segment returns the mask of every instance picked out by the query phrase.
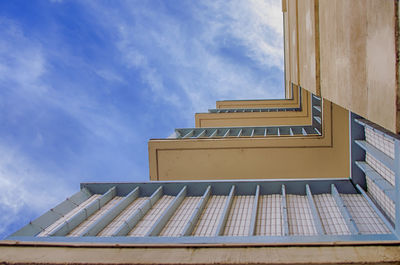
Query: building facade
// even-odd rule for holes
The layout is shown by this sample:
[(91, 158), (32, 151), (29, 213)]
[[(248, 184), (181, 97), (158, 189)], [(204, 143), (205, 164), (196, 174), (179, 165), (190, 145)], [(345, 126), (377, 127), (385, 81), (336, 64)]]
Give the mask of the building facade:
[(195, 114), (195, 128), (178, 128), (167, 138), (149, 140), (150, 183), (82, 183), (80, 191), (0, 242), (0, 261), (5, 263), (32, 264), (283, 264), (379, 264), (400, 262), (400, 183), (399, 68), (399, 6), (398, 1), (362, 0), (282, 0), (285, 35), (285, 66), (286, 98), (279, 100), (235, 100), (217, 101), (215, 109)]

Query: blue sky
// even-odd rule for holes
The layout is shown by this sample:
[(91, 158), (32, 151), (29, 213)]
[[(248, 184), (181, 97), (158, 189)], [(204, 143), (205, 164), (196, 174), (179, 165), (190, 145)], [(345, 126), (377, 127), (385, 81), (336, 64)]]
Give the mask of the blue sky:
[(208, 108), (214, 108), (216, 100), (231, 99), (283, 98), (283, 34), (280, 0), (201, 0), (160, 1), (154, 0), (100, 1), (46, 1), (13, 0), (0, 2), (0, 239), (13, 232), (77, 191), (81, 182), (100, 181), (148, 181), (147, 141), (151, 138), (163, 138), (171, 134), (174, 128), (194, 127), (194, 112), (206, 112)]

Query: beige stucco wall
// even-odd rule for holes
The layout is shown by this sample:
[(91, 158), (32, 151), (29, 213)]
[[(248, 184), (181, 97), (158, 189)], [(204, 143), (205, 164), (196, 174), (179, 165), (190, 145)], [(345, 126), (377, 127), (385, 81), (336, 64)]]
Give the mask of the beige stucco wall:
[(11, 264), (398, 264), (400, 260), (400, 248), (395, 242), (390, 244), (373, 245), (354, 243), (341, 244), (340, 242), (326, 244), (322, 243), (310, 244), (294, 244), (290, 245), (284, 244), (271, 246), (267, 244), (239, 244), (179, 245), (155, 245), (121, 244), (95, 244), (79, 243), (59, 244), (33, 243), (29, 244), (13, 243), (4, 243), (0, 242), (0, 263)]
[(395, 0), (334, 0), (287, 0), (287, 11), (284, 15), (288, 17), (285, 21), (285, 27), (289, 33), (285, 35), (285, 41), (289, 41), (288, 47), (285, 51), (286, 61), (286, 71), (290, 71), (290, 75), (286, 75), (286, 82), (293, 82), (308, 90), (329, 100), (376, 123), (393, 132), (399, 133), (400, 116), (398, 109), (399, 99), (398, 62), (399, 47), (396, 46), (396, 36), (399, 26), (398, 11)]
[(319, 50), (318, 11), (318, 0), (302, 0), (298, 2), (298, 15), (297, 19), (298, 25), (298, 43), (299, 55), (298, 53), (299, 66), (300, 86), (306, 88), (314, 94), (320, 95), (319, 70), (320, 70), (319, 63)]
[(321, 56), (321, 78), (322, 96), (394, 132), (399, 131), (396, 127), (397, 111), (396, 102), (397, 98), (396, 83), (396, 58), (395, 35), (395, 1), (357, 0), (338, 0), (334, 1), (326, 0), (320, 0), (320, 34)]

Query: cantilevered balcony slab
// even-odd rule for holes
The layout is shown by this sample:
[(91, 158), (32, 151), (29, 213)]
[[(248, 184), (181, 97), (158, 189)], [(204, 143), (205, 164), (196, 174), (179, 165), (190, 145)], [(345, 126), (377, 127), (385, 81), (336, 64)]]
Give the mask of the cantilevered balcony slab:
[(290, 178), (340, 178), (349, 177), (349, 159), (348, 112), (334, 104), (324, 100), (322, 114), (322, 134), (308, 137), (292, 135), (269, 137), (218, 137), (198, 138), (189, 136), (183, 139), (153, 139), (149, 141), (150, 180), (173, 180), (190, 179), (194, 180), (207, 179), (240, 179), (244, 176), (249, 179), (267, 178), (271, 179)]
[(312, 118), (312, 105), (311, 94), (306, 90), (300, 88), (298, 97), (299, 103), (293, 105), (294, 100), (280, 100), (283, 102), (279, 108), (260, 108), (260, 101), (256, 100), (252, 101), (248, 100), (242, 101), (235, 101), (238, 106), (243, 103), (246, 108), (233, 108), (215, 109), (208, 112), (210, 113), (195, 113), (195, 126), (199, 128), (208, 127), (224, 127), (245, 126), (296, 125), (308, 124)]
[[(258, 243), (280, 243), (293, 244), (317, 242), (357, 242), (396, 239), (393, 228), (375, 206), (373, 201), (367, 199), (362, 190), (356, 189), (349, 179), (329, 179), (325, 180), (279, 180), (243, 181), (158, 182), (142, 183), (82, 183), (81, 187), (97, 197), (105, 197), (111, 185), (117, 197), (124, 201), (135, 193), (136, 199), (142, 202), (142, 210), (147, 205), (148, 210), (141, 215), (140, 222), (130, 223), (133, 230), (144, 230), (139, 233), (120, 233), (112, 236), (94, 233), (81, 236), (65, 235), (38, 235), (34, 230), (23, 228), (7, 238), (8, 240), (48, 242), (88, 242), (150, 244), (159, 243), (177, 244), (186, 243), (196, 244), (235, 243), (239, 244)], [(328, 210), (337, 211), (337, 223), (322, 222), (319, 212)], [(105, 210), (108, 205), (102, 205), (98, 211), (105, 214), (98, 215), (97, 223), (102, 223), (106, 226), (114, 220)], [(59, 223), (46, 214), (33, 222), (45, 228)], [(132, 215), (129, 207), (120, 210), (120, 215), (125, 217), (117, 224), (117, 229), (125, 227)], [(324, 199), (316, 206), (313, 197), (320, 195), (326, 197), (336, 197), (339, 203), (325, 203)], [(332, 226), (339, 224), (352, 233), (344, 234), (324, 233), (331, 230)], [(160, 203), (149, 204), (149, 195), (162, 192)], [(185, 226), (210, 232), (204, 234), (195, 232), (189, 233)], [(67, 222), (75, 217), (73, 213), (67, 218)], [(169, 203), (161, 203), (164, 197), (168, 199)], [(81, 227), (85, 220), (80, 220), (77, 225)], [(366, 213), (370, 218), (362, 219)], [(272, 224), (280, 233), (271, 228)], [(319, 233), (310, 233), (310, 231), (319, 231)], [(215, 198), (221, 199), (217, 204)], [(164, 233), (168, 229), (172, 233)], [(190, 201), (199, 203), (187, 203)], [(360, 205), (360, 209), (354, 207)]]
[(293, 85), (291, 98), (283, 99), (274, 99), (252, 100), (222, 100), (216, 102), (216, 109), (243, 108), (289, 108), (291, 107), (296, 108), (300, 106), (299, 88), (297, 85)]

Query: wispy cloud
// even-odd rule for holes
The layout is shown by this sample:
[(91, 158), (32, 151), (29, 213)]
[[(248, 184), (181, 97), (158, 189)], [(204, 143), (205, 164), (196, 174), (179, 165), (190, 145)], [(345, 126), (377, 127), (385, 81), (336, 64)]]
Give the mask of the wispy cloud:
[[(279, 1), (264, 0), (198, 1), (147, 1), (57, 1), (41, 2), (41, 9), (37, 11), (35, 3), (24, 3), (25, 14), (4, 14), (5, 10), (14, 10), (19, 2), (7, 1), (0, 3), (0, 108), (0, 209), (0, 238), (15, 227), (20, 227), (32, 218), (74, 192), (71, 187), (77, 187), (80, 181), (144, 181), (148, 179), (147, 138), (167, 136), (174, 127), (193, 126), (193, 112), (203, 112), (215, 105), (215, 100), (253, 98), (278, 98), (283, 96), (283, 67), (282, 20)], [(75, 13), (73, 18), (64, 14)]]
[[(168, 4), (158, 7), (142, 5), (139, 8), (136, 2), (125, 1), (118, 7), (120, 12), (110, 12), (109, 7), (97, 2), (92, 2), (91, 9), (108, 23), (99, 22), (107, 30), (116, 32), (115, 42), (127, 66), (139, 69), (142, 77), (154, 99), (163, 100), (180, 111), (189, 114), (185, 117), (189, 123), (192, 118), (190, 113), (204, 111), (215, 104), (215, 100), (249, 98), (283, 98), (283, 45), (282, 18), (280, 8), (280, 1), (263, 1), (259, 0), (245, 1), (204, 1), (183, 5), (182, 17), (171, 15)], [(237, 50), (230, 49), (233, 45)], [(224, 51), (231, 53), (226, 55)], [(277, 78), (277, 74), (282, 76)], [(187, 20), (188, 15), (191, 19)]]
[[(74, 192), (72, 185), (67, 183), (64, 179), (56, 178), (48, 173), (43, 171), (35, 165), (16, 148), (1, 144), (0, 147), (0, 217), (0, 238), (8, 232), (10, 234), (10, 226), (20, 227), (24, 225), (32, 218), (38, 214), (44, 212), (57, 204)], [(55, 175), (61, 172), (51, 172)]]
[[(0, 238), (10, 233), (14, 227), (20, 227), (28, 221), (51, 207), (76, 191), (80, 181), (108, 176), (111, 182), (113, 176), (128, 177), (127, 172), (137, 172), (142, 175), (146, 170), (137, 165), (140, 161), (132, 160), (132, 153), (121, 151), (121, 146), (129, 145), (133, 146), (140, 141), (132, 127), (128, 116), (111, 104), (105, 104), (97, 98), (98, 94), (92, 94), (86, 88), (83, 76), (76, 82), (55, 78), (51, 55), (55, 48), (51, 46), (45, 46), (40, 42), (28, 36), (19, 23), (10, 19), (0, 18), (0, 29), (2, 35), (0, 42), (0, 108), (2, 129), (0, 135)], [(100, 70), (95, 66), (93, 72), (112, 83), (120, 83), (124, 81), (117, 75), (105, 70)], [(53, 84), (62, 81), (56, 88)], [(56, 55), (68, 57), (68, 54)], [(110, 161), (111, 156), (116, 161)]]

